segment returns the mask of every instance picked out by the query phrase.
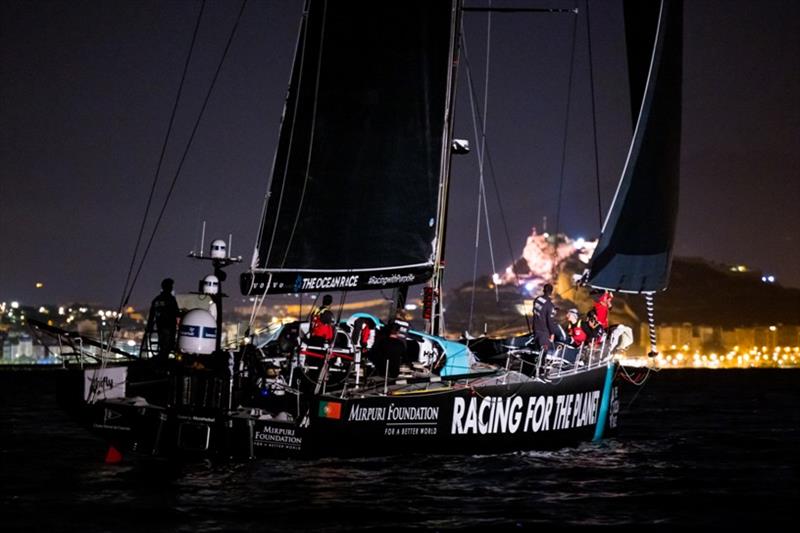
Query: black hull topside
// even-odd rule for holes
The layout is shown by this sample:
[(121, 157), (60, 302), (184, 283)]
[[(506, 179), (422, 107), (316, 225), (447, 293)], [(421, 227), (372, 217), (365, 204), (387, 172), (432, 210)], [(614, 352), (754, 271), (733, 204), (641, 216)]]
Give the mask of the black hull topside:
[[(169, 457), (215, 456), (246, 459), (261, 457), (359, 457), (415, 453), (456, 454), (485, 454), (515, 451), (553, 449), (599, 439), (614, 432), (617, 426), (619, 389), (614, 362), (540, 381), (515, 372), (502, 371), (419, 383), (339, 391), (334, 394), (308, 394), (302, 403), (296, 396), (252, 398), (252, 405), (231, 409), (209, 409), (180, 403), (180, 398), (165, 399), (161, 405), (153, 402), (157, 395), (135, 396), (133, 390), (123, 397), (72, 403), (72, 412), (93, 431), (122, 452)], [(66, 377), (75, 383), (78, 374)]]

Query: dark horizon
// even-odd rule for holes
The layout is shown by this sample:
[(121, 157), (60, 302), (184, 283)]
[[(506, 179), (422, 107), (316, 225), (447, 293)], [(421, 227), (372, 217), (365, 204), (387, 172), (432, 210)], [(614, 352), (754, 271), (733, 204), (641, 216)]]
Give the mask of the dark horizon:
[[(0, 146), (0, 238), (7, 250), (0, 272), (0, 301), (47, 303), (94, 302), (117, 306), (196, 19), (200, 2), (127, 4), (90, 0), (73, 3), (5, 1), (0, 7)], [(779, 284), (800, 288), (800, 248), (796, 228), (800, 226), (797, 140), (800, 136), (800, 5), (791, 1), (686, 2), (684, 10), (684, 84), (681, 194), (675, 254), (746, 266), (775, 275)], [(303, 2), (275, 4), (249, 2), (131, 302), (142, 306), (157, 293), (161, 278), (174, 277), (178, 293), (194, 290), (208, 266), (188, 262), (186, 255), (199, 247), (202, 221), (207, 220), (205, 243), (233, 234), (233, 252), (249, 264), (268, 180)], [(595, 185), (585, 15), (579, 17), (561, 213), (556, 210), (564, 129), (571, 28), (570, 15), (493, 15), (487, 133), (514, 254), (518, 256), (533, 225), (540, 229), (545, 216), (551, 231), (558, 217), (561, 232), (593, 239), (600, 228)], [(602, 209), (606, 214), (628, 149), (630, 117), (620, 1), (592, 2), (592, 42)], [(154, 204), (157, 213), (240, 7), (239, 3), (208, 1)], [(448, 225), (446, 287), (457, 286), (472, 278), (477, 192), (476, 150), (464, 67), (460, 74), (456, 136), (470, 139), (474, 152), (455, 161)], [(483, 91), (486, 15), (467, 14), (465, 24), (469, 58), (479, 97)], [(511, 263), (490, 180), (488, 184), (495, 258), (498, 270)], [(236, 278), (242, 269), (230, 268), (227, 293), (238, 296)], [(478, 273), (492, 273), (484, 239)], [(562, 7), (570, 2), (539, 2)]]

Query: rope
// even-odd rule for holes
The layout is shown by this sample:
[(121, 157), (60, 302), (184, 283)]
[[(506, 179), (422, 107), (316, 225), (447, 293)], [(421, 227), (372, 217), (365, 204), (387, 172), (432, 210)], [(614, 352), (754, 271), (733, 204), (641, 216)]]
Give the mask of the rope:
[(650, 352), (647, 354), (651, 357), (658, 355), (656, 346), (657, 340), (654, 313), (654, 298), (652, 293), (646, 293), (645, 295), (648, 323), (650, 346)]
[[(490, 256), (493, 272), (496, 272), (490, 224), (485, 195), (484, 172), (484, 158), (486, 142), (486, 133), (488, 110), (488, 102), (489, 76), (491, 52), (491, 12), (487, 12), (486, 51), (484, 85), (483, 117), (480, 137), (478, 136), (476, 114), (475, 95), (470, 91), (470, 97), (475, 138), (480, 138), (480, 149), (478, 153), (479, 173), (479, 185), (476, 221), (475, 247), (473, 265), (473, 279), (468, 326), (468, 331), (472, 331), (474, 312), (475, 293), (477, 278), (477, 269), (480, 238), (481, 213), (484, 211), (487, 231), (487, 239), (490, 251)], [(499, 290), (495, 284), (495, 300), (499, 302)], [(466, 53), (466, 40), (462, 32), (462, 42)], [(471, 71), (468, 65), (467, 70), (467, 76), (471, 81)]]
[(587, 18), (587, 36), (588, 48), (589, 72), (591, 96), (592, 120), (594, 151), (595, 175), (598, 209), (598, 216), (599, 226), (601, 229), (603, 224), (602, 215), (601, 190), (599, 172), (599, 162), (597, 138), (597, 130), (595, 104), (595, 97), (593, 77), (593, 67), (590, 22), (589, 0), (586, 0)]
[(156, 188), (177, 112), (188, 70), (193, 53), (205, 5), (205, 0), (203, 0), (201, 5), (193, 32), (188, 53), (186, 59), (179, 86), (170, 116), (166, 133), (149, 193), (134, 249), (122, 293), (118, 310), (121, 312), (127, 301), (126, 294), (128, 289), (139, 248), (149, 214)]
[(136, 282), (138, 279), (155, 236), (177, 182), (191, 146), (217, 81), (226, 57), (230, 48), (247, 2), (247, 0), (243, 0), (238, 14), (228, 39), (224, 50), (198, 115), (178, 166), (152, 231), (146, 247), (144, 251), (137, 270), (126, 297), (125, 302), (129, 300)]
[[(108, 344), (109, 351), (113, 345), (123, 314), (123, 309), (128, 303), (138, 275), (131, 282), (131, 277), (152, 203), (168, 144), (170, 138), (187, 74), (195, 46), (205, 6), (205, 0), (203, 0), (198, 15), (193, 31), (189, 49), (176, 96), (171, 113), (161, 151), (156, 168), (132, 255), (119, 303), (116, 316), (111, 328), (111, 332)], [(107, 365), (104, 357), (101, 357), (100, 371), (104, 370)], [(93, 394), (91, 400), (95, 400)]]
[[(488, 140), (484, 134), (481, 140), (481, 149), (479, 152), (479, 171), (483, 177), (483, 167), (484, 161), (488, 162), (490, 175), (500, 216), (508, 252), (512, 266), (515, 260), (509, 232), (498, 185), (491, 156), (491, 152)], [(466, 68), (472, 112), (473, 110), (473, 128), (477, 131), (476, 118), (483, 122), (482, 114), (475, 104), (476, 96), (476, 92), (471, 73), (471, 68), (467, 51), (466, 41), (462, 31), (462, 44), (464, 61)], [(524, 317), (528, 331), (532, 331), (529, 317), (527, 311), (524, 315)], [(491, 238), (489, 235), (490, 245), (490, 251), (492, 255), (493, 268), (494, 268), (493, 249), (491, 246)], [(489, 232), (488, 219), (488, 210), (485, 208), (487, 220), (487, 232)], [(482, 182), (483, 189), (485, 192), (485, 182)], [(484, 207), (486, 201), (484, 195)]]
[[(486, 200), (486, 195), (483, 166), (486, 142), (486, 135), (488, 115), (489, 87), (489, 73), (491, 53), (491, 11), (487, 16), (487, 29), (485, 70), (484, 81), (484, 102), (481, 143), (480, 156), (480, 192), (479, 197), (483, 202), (487, 234), (487, 243), (489, 247), (491, 264), (493, 273), (497, 271), (496, 268), (493, 249), (493, 242), (489, 218), (488, 206)], [(499, 291), (495, 283), (495, 290), (496, 302), (499, 302)], [(489, 0), (489, 6), (491, 7), (493, 1)]]

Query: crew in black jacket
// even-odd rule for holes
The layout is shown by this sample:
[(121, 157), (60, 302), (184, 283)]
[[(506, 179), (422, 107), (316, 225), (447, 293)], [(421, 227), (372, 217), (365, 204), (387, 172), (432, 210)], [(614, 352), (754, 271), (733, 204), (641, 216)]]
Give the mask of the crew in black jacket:
[(556, 309), (552, 302), (551, 297), (553, 290), (553, 286), (548, 283), (543, 288), (542, 294), (535, 299), (533, 303), (533, 318), (534, 334), (539, 346), (543, 349), (545, 354), (553, 350), (555, 337), (558, 330), (558, 326), (555, 320)]

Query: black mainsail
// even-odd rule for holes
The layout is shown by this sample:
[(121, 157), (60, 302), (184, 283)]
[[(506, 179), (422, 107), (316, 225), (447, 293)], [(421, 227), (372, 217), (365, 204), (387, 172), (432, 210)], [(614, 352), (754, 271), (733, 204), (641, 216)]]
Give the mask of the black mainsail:
[[(635, 293), (651, 293), (666, 289), (670, 271), (678, 205), (681, 122), (682, 48), (682, 0), (661, 0), (655, 25), (656, 32), (644, 89), (635, 78), (640, 55), (636, 49), (629, 53), (632, 105), (639, 105), (633, 138), (621, 179), (590, 265), (588, 284), (596, 288)], [(645, 8), (636, 11), (626, 10), (626, 25), (642, 24), (652, 19)], [(628, 31), (628, 48), (641, 48), (642, 39), (633, 37), (642, 33)], [(627, 2), (635, 7), (636, 2)]]
[(456, 16), (455, 0), (419, 0), (390, 7), (365, 0), (308, 0), (304, 14), (256, 254), (257, 258), (251, 270), (241, 276), (242, 294), (374, 289), (422, 283), (431, 277), (435, 260), (440, 184), (448, 163), (449, 146), (448, 109)]

